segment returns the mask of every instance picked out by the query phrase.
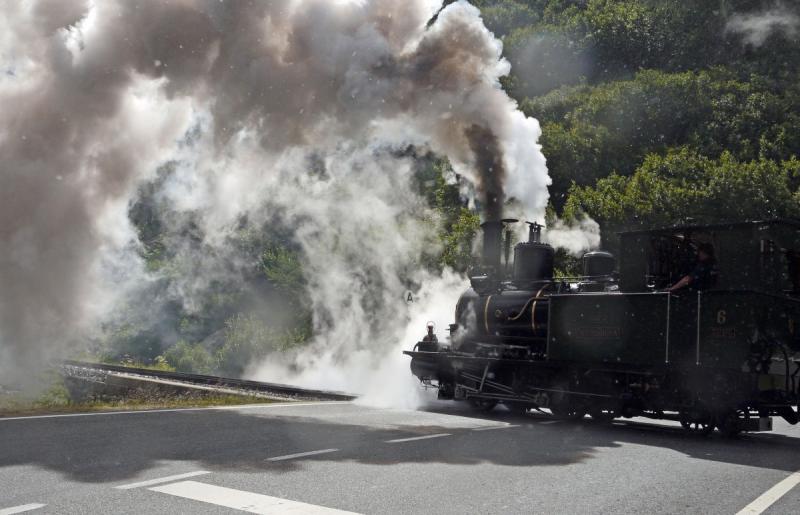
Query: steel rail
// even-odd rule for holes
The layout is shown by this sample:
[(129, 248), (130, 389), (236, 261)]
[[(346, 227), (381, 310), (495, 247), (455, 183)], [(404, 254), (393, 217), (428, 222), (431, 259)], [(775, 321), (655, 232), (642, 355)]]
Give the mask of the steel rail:
[(230, 387), (266, 393), (272, 393), (302, 398), (310, 398), (322, 400), (347, 401), (355, 399), (356, 395), (341, 392), (310, 389), (281, 384), (205, 375), (137, 368), (117, 365), (69, 360), (63, 360), (63, 365), (88, 369), (130, 374), (153, 377), (184, 382), (199, 385)]

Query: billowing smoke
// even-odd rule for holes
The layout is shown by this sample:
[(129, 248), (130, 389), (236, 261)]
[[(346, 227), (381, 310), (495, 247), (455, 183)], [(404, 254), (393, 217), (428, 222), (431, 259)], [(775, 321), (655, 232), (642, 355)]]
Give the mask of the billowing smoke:
[(736, 14), (730, 17), (726, 25), (726, 31), (739, 34), (747, 44), (757, 47), (763, 45), (772, 34), (780, 34), (787, 38), (796, 39), (800, 31), (800, 16), (798, 12), (779, 2), (768, 9), (757, 12)]
[[(160, 196), (174, 221), (190, 213), (194, 244), (181, 249), (195, 257), (205, 275), (232, 268), (205, 263), (230, 257), (225, 251), (230, 231), (244, 220), (255, 228), (273, 220), (291, 229), (306, 274), (315, 338), (306, 351), (252, 369), (258, 377), (301, 381), (319, 386), (367, 388), (366, 371), (386, 371), (388, 355), (407, 365), (395, 350), (408, 345), (408, 328), (431, 312), (418, 302), (409, 310), (401, 294), (409, 288), (449, 314), (461, 280), (424, 271), (420, 260), (438, 251), (429, 214), (412, 187), (413, 162), (402, 152), (410, 147), (449, 158), (456, 172), (479, 192), (476, 203), (490, 217), (499, 217), (504, 200), (514, 200), (527, 219), (543, 219), (549, 179), (538, 142), (539, 122), (523, 115), (498, 84), (509, 69), (499, 41), (484, 27), (477, 9), (462, 1), (446, 6), (429, 25), (442, 3), (434, 0), (299, 0), (280, 2), (220, 2), (216, 0), (178, 0), (155, 2), (53, 0), (34, 2), (3, 2), (5, 13), (0, 25), (0, 237), (0, 366), (5, 377), (19, 371), (18, 380), (43, 359), (60, 356), (68, 345), (82, 341), (124, 300), (128, 303), (153, 277), (139, 259), (140, 242), (127, 214), (141, 184), (154, 179), (160, 167), (173, 167)], [(177, 294), (190, 304), (198, 278), (195, 270), (186, 270)], [(182, 235), (176, 232), (170, 241), (177, 246)]]
[(469, 142), (470, 147), (475, 156), (475, 167), (478, 171), (478, 188), (482, 205), (482, 209), (487, 220), (501, 220), (503, 212), (505, 172), (503, 162), (503, 158), (497, 138), (491, 130), (479, 125), (474, 125), (466, 129), (465, 134)]

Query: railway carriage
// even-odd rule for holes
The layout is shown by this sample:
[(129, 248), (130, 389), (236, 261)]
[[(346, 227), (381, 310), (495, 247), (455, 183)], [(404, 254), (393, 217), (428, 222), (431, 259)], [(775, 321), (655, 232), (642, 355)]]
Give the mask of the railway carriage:
[[(484, 223), (483, 265), (471, 278), (471, 287), (460, 297), (446, 342), (419, 341), (410, 352), (412, 371), (426, 386), (438, 389), (439, 398), (467, 401), (477, 409), (488, 410), (501, 403), (511, 410), (548, 409), (555, 417), (572, 418), (590, 417), (601, 420), (638, 416), (679, 421), (688, 431), (710, 433), (715, 427), (728, 436), (744, 431), (770, 430), (773, 415), (797, 424), (800, 354), (800, 222), (781, 220), (686, 226), (621, 233), (619, 266), (608, 252), (590, 252), (583, 257), (583, 276), (572, 278), (553, 278), (553, 248), (540, 241), (541, 227), (532, 223), (528, 241), (515, 245), (513, 263), (510, 258), (511, 220)], [(717, 255), (709, 283), (702, 289), (664, 290), (690, 271), (699, 245), (711, 246)], [(501, 257), (505, 232), (505, 263)]]

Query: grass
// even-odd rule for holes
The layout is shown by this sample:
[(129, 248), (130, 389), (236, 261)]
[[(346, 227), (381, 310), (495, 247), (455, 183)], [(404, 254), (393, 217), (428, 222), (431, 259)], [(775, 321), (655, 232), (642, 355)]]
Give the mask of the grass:
[(106, 358), (100, 359), (89, 359), (89, 361), (133, 368), (171, 372), (175, 372), (176, 368), (168, 363), (162, 356), (158, 356), (152, 363), (146, 363), (127, 357), (120, 360), (115, 360)]
[(123, 397), (101, 397), (77, 401), (72, 400), (62, 378), (51, 376), (51, 386), (36, 395), (32, 395), (21, 392), (11, 392), (0, 390), (0, 417), (42, 415), (40, 414), (141, 410), (172, 408), (204, 407), (276, 402), (259, 396), (220, 394), (198, 392), (175, 394), (156, 393), (144, 391), (133, 391)]

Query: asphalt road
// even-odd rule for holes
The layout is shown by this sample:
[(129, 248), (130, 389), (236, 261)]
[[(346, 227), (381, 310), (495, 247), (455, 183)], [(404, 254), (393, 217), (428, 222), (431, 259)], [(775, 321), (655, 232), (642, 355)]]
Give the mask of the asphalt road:
[(12, 419), (0, 419), (0, 515), (27, 509), (34, 513), (231, 513), (234, 508), (259, 513), (332, 513), (332, 509), (361, 513), (736, 513), (760, 498), (750, 511), (768, 513), (800, 513), (800, 459), (800, 429), (776, 420), (775, 432), (747, 435), (735, 440), (687, 435), (674, 426), (636, 420), (606, 425), (590, 422), (560, 422), (543, 415), (514, 416), (499, 409), (490, 417), (479, 417), (458, 404), (439, 404), (425, 411), (378, 410), (347, 403), (303, 404)]

